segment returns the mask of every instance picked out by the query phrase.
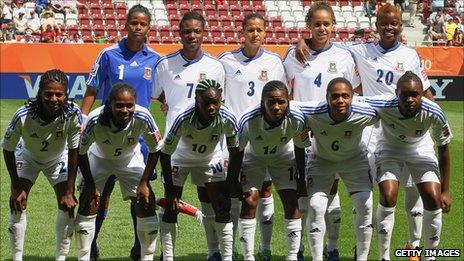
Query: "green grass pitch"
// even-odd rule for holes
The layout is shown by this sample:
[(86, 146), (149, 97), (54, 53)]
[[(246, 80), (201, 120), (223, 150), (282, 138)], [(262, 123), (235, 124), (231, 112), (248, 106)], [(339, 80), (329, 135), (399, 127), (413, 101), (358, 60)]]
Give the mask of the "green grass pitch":
[[(453, 202), (451, 212), (444, 216), (440, 248), (447, 248), (460, 249), (462, 258), (464, 241), (463, 222), (464, 218), (463, 209), (463, 128), (464, 102), (439, 102), (445, 111), (450, 122), (454, 137), (450, 146), (452, 159), (451, 189)], [(56, 214), (56, 200), (52, 189), (45, 178), (41, 175), (32, 189), (29, 199), (27, 213), (28, 225), (26, 235), (24, 260), (53, 260), (55, 243), (54, 226)], [(116, 185), (111, 201), (109, 214), (100, 234), (99, 241), (101, 260), (128, 260), (129, 253), (133, 240), (133, 231), (129, 211), (129, 202), (122, 201), (120, 190)], [(179, 222), (178, 237), (176, 245), (176, 260), (205, 260), (207, 251), (203, 228), (192, 218), (180, 214)], [(9, 209), (8, 204), (10, 179), (1, 155), (0, 190), (0, 256), (2, 260), (11, 258), (7, 228), (7, 224)], [(342, 260), (352, 260), (353, 254), (353, 248), (355, 244), (350, 202), (343, 184), (340, 191), (342, 203), (342, 222), (339, 247)], [(283, 230), (283, 210), (277, 194), (275, 193), (276, 216), (272, 243), (274, 260), (284, 260), (285, 254), (285, 244)], [(407, 240), (407, 226), (403, 204), (403, 194), (400, 193), (396, 215), (396, 221), (391, 249), (402, 248)], [(2, 139), (7, 126), (16, 109), (23, 104), (21, 100), (0, 100), (1, 113), (0, 118), (0, 135)], [(196, 206), (200, 206), (194, 186), (187, 182), (184, 193), (184, 200)], [(159, 111), (158, 104), (153, 104), (152, 112), (159, 127), (164, 129), (164, 119)], [(371, 245), (370, 259), (377, 260), (378, 254), (376, 239), (374, 232)], [(153, 184), (155, 189), (155, 193), (158, 197), (163, 194), (160, 181), (156, 180)], [(68, 260), (76, 260), (76, 250), (73, 242)], [(378, 189), (374, 189), (374, 207), (378, 205)], [(305, 253), (306, 260), (310, 260), (310, 254), (308, 249)], [(155, 259), (156, 261), (160, 252), (158, 243)], [(310, 248), (306, 242), (305, 247)]]

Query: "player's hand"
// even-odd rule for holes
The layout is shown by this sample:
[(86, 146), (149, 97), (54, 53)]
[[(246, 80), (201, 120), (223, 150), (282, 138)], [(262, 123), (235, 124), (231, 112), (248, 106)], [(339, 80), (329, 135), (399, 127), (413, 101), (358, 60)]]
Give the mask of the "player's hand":
[(69, 214), (70, 218), (73, 218), (74, 216), (74, 210), (77, 205), (78, 202), (76, 198), (72, 192), (70, 193), (66, 192), (66, 194), (62, 196), (61, 200), (60, 201), (60, 205), (64, 207), (65, 211), (67, 211)]
[(177, 197), (171, 197), (169, 196), (165, 199), (167, 200), (167, 204), (165, 210), (171, 212), (177, 213), (179, 212), (180, 204), (180, 199)]
[(169, 105), (168, 107), (167, 103), (163, 102), (162, 104), (161, 102), (160, 108), (161, 110), (164, 114), (166, 116), (169, 109)]
[(296, 59), (302, 64), (304, 64), (308, 62), (306, 57), (311, 55), (309, 49), (304, 40), (305, 39), (300, 39), (297, 44), (295, 54)]
[(80, 200), (81, 204), (85, 205), (86, 206), (90, 206), (90, 208), (98, 208), (100, 194), (98, 190), (95, 186), (96, 185), (88, 185), (86, 184), (81, 195)]
[(451, 196), (449, 192), (445, 192), (441, 194), (441, 206), (442, 210), (444, 213), (448, 213), (450, 211), (451, 205), (452, 199), (451, 201)]
[(15, 188), (17, 189), (12, 189), (10, 199), (10, 211), (14, 214), (19, 214), (26, 210), (27, 204), (27, 193), (21, 188)]
[(144, 204), (145, 208), (148, 206), (149, 202), (150, 191), (148, 186), (146, 182), (140, 182), (139, 187), (138, 185), (136, 193), (137, 195), (137, 203), (139, 203), (141, 199)]

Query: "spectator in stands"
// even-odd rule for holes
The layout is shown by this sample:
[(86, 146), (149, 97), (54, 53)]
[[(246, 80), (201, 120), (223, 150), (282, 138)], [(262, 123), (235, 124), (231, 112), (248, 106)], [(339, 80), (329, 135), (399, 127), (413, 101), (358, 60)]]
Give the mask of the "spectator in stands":
[(33, 33), (36, 34), (40, 34), (40, 29), (41, 23), (40, 19), (35, 11), (31, 11), (30, 14), (30, 16), (27, 21), (27, 27), (32, 30)]
[(57, 34), (55, 30), (53, 29), (52, 25), (48, 24), (47, 24), (45, 28), (46, 29), (42, 31), (41, 36), (41, 42), (45, 42), (52, 43), (56, 42)]
[(8, 32), (6, 33), (4, 42), (7, 43), (16, 43), (17, 41), (13, 32), (9, 31), (11, 32)]
[(47, 26), (47, 25), (51, 25), (54, 30), (58, 30), (59, 33), (60, 31), (60, 30), (59, 26), (54, 17), (54, 12), (49, 10), (44, 12), (41, 21), (41, 30), (42, 32), (46, 30)]
[(447, 41), (446, 45), (448, 46), (452, 46), (453, 44), (454, 37), (457, 26), (456, 19), (452, 18), (454, 17), (449, 17), (447, 22), (444, 25), (444, 29), (446, 37), (446, 41)]
[(75, 43), (81, 44), (85, 43), (84, 42), (82, 35), (78, 34), (80, 33), (75, 33), (74, 38)]
[(417, 11), (418, 4), (418, 0), (409, 0), (409, 26), (411, 27), (415, 27), (415, 19)]
[(445, 4), (445, 0), (432, 0), (432, 12), (434, 12), (444, 8)]
[(402, 11), (400, 12), (403, 13), (406, 9), (405, 4), (405, 0), (394, 0), (394, 3), (398, 10)]
[(375, 12), (377, 1), (375, 0), (364, 0), (363, 3), (364, 8), (366, 13), (369, 18), (375, 16)]
[(376, 15), (377, 14), (380, 7), (385, 6), (387, 4), (387, 0), (379, 0), (378, 2), (377, 0), (375, 11)]
[(26, 10), (23, 4), (23, 0), (18, 0), (13, 6), (13, 19), (15, 18), (19, 18), (19, 14), (21, 13), (26, 14)]
[(27, 19), (24, 12), (22, 10), (18, 15), (18, 17), (14, 17), (13, 22), (14, 20), (14, 25), (16, 34), (25, 34), (25, 32), (27, 28)]
[(8, 23), (13, 21), (13, 8), (11, 0), (9, 1), (1, 1), (3, 4), (1, 22), (3, 24), (8, 24)]
[(24, 38), (23, 37), (20, 41), (20, 43), (34, 43), (34, 39), (32, 37), (32, 30), (28, 29), (27, 28)]
[(440, 40), (440, 39), (443, 40), (444, 38), (444, 26), (443, 22), (439, 21), (441, 20), (441, 16), (437, 14), (434, 18), (434, 22), (429, 26), (428, 32), (428, 36), (429, 40), (434, 42)]
[(64, 0), (63, 3), (63, 9), (66, 14), (70, 13), (77, 14), (78, 14), (78, 7), (83, 6), (85, 5), (76, 0)]
[(48, 0), (35, 0), (36, 4), (35, 8), (35, 12), (40, 16), (40, 13), (41, 15), (43, 9), (47, 8), (48, 4)]

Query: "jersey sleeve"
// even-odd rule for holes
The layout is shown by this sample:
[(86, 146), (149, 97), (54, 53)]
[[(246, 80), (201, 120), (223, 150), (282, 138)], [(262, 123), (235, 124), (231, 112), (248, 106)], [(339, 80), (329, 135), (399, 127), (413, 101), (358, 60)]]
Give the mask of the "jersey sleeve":
[(93, 142), (95, 142), (95, 135), (94, 130), (96, 126), (98, 123), (97, 124), (98, 115), (94, 117), (90, 118), (87, 122), (86, 126), (83, 132), (81, 137), (79, 151), (79, 155), (83, 155), (87, 153), (89, 149)]
[(75, 112), (71, 118), (70, 119), (70, 125), (68, 131), (67, 141), (67, 145), (69, 149), (75, 149), (79, 147), (80, 134), (80, 130), (82, 125), (82, 119), (81, 114), (79, 110), (75, 110)]
[(161, 152), (165, 153), (166, 154), (171, 155), (173, 154), (182, 135), (183, 122), (176, 124), (176, 122), (174, 122), (174, 123), (169, 131), (163, 140), (160, 148)]
[(354, 88), (355, 88), (361, 84), (361, 80), (359, 74), (357, 66), (355, 63), (353, 56), (351, 56), (350, 59), (347, 59), (347, 70), (348, 71), (344, 72), (344, 78), (348, 79)]
[(4, 137), (2, 141), (2, 146), (4, 150), (9, 151), (14, 151), (19, 140), (22, 134), (22, 126), (23, 124), (21, 119), (21, 115), (25, 115), (23, 114), (28, 112), (26, 110), (23, 106), (15, 113), (5, 133)]
[(161, 70), (162, 67), (160, 63), (159, 62), (156, 66), (155, 71), (155, 78), (153, 82), (152, 90), (152, 94), (151, 98), (154, 99), (158, 99), (161, 94), (163, 90), (163, 88), (161, 82), (161, 78), (162, 74)]
[(452, 135), (450, 127), (448, 122), (444, 115), (443, 111), (440, 108), (440, 113), (436, 115), (435, 115), (431, 128), (431, 134), (432, 138), (437, 146), (442, 146), (450, 143), (452, 138)]
[(109, 65), (108, 62), (108, 55), (104, 49), (97, 57), (89, 74), (89, 77), (86, 83), (87, 85), (88, 86), (93, 87), (97, 91), (101, 88), (102, 84), (107, 78), (107, 69)]
[(238, 133), (239, 143), (239, 150), (242, 151), (244, 150), (249, 141), (249, 137), (248, 126), (247, 122), (242, 122), (243, 118), (240, 120)]
[(423, 89), (424, 91), (430, 88), (431, 86), (431, 84), (425, 71), (425, 68), (422, 68), (419, 55), (414, 50), (415, 54), (413, 60), (413, 71), (421, 80), (423, 84)]
[(293, 59), (294, 59), (294, 51), (293, 47), (290, 47), (285, 57), (284, 56), (283, 64), (285, 72), (288, 85), (291, 88), (289, 89), (293, 88), (293, 84), (296, 73), (295, 67)]
[(225, 71), (224, 67), (222, 63), (218, 61), (218, 66), (217, 71), (215, 75), (216, 75), (216, 80), (221, 86), (224, 90), (225, 82)]
[(227, 147), (230, 148), (234, 148), (239, 146), (238, 131), (238, 124), (236, 119), (234, 115), (230, 112), (225, 112), (223, 113), (225, 120), (225, 126), (226, 124), (225, 132)]
[(309, 135), (309, 128), (307, 128), (306, 123), (305, 123), (298, 121), (295, 127), (294, 138), (293, 136), (294, 145), (300, 148), (305, 148), (310, 146)]
[(145, 129), (143, 133), (142, 132), (143, 137), (148, 149), (149, 153), (155, 153), (160, 142), (162, 138), (161, 134), (153, 118), (149, 112), (143, 114), (147, 116), (145, 118), (144, 116)]

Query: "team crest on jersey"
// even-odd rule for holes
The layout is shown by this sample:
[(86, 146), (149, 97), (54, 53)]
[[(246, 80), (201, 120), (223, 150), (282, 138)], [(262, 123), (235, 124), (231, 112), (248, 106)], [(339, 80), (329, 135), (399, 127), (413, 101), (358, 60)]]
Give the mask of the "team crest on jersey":
[(337, 73), (337, 69), (336, 62), (330, 62), (329, 67), (327, 71), (327, 72), (332, 73)]
[(17, 160), (16, 165), (17, 170), (21, 170), (23, 166), (23, 161), (18, 161)]
[(29, 136), (32, 138), (39, 138), (37, 134), (37, 133), (34, 132), (34, 133)]
[(305, 140), (309, 139), (309, 132), (307, 131), (302, 132), (300, 135), (300, 139), (303, 141), (307, 141)]
[(400, 72), (404, 71), (404, 67), (403, 63), (397, 63), (396, 67), (395, 68), (396, 71), (402, 71)]
[(259, 80), (264, 81), (268, 81), (268, 71), (266, 69), (262, 69), (260, 74), (258, 78)]
[(82, 136), (81, 137), (81, 144), (84, 145), (85, 145), (89, 142), (90, 136), (88, 133), (84, 132)]
[(280, 141), (284, 143), (287, 142), (287, 137), (281, 137)]
[(206, 73), (200, 73), (199, 75), (198, 82), (200, 82), (204, 80), (206, 80)]
[(352, 133), (352, 131), (345, 131), (345, 135), (344, 133), (345, 137), (351, 137)]
[(443, 135), (448, 136), (450, 136), (450, 131), (448, 125), (445, 125), (442, 129), (442, 131)]
[(262, 136), (260, 135), (256, 137), (255, 140), (263, 140)]
[(135, 144), (135, 138), (133, 137), (128, 137), (128, 144), (130, 145)]
[(395, 125), (392, 123), (387, 125), (389, 126), (389, 127), (393, 129), (395, 129)]
[(63, 131), (61, 130), (56, 132), (56, 137), (58, 138), (63, 137)]
[(152, 69), (149, 67), (145, 67), (144, 69), (144, 73), (143, 77), (147, 80), (151, 80), (152, 78)]
[(171, 133), (168, 133), (165, 139), (164, 138), (164, 143), (167, 145), (171, 145), (173, 143), (174, 137)]
[(177, 176), (179, 171), (179, 167), (177, 166), (173, 166), (172, 169), (172, 174), (173, 176)]
[(415, 131), (415, 135), (418, 136), (422, 136), (422, 132), (423, 133), (422, 129), (416, 129)]
[(212, 136), (211, 134), (211, 140), (213, 141), (217, 141), (218, 139), (218, 135), (213, 134)]

